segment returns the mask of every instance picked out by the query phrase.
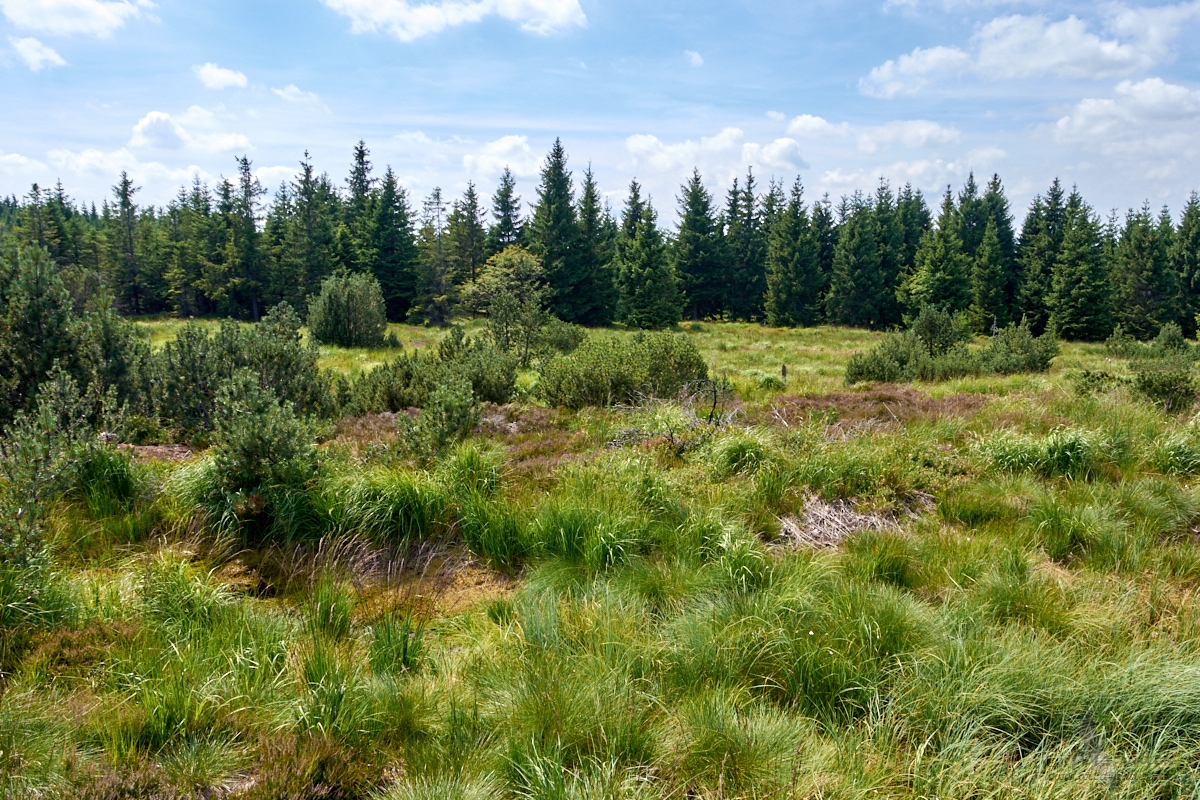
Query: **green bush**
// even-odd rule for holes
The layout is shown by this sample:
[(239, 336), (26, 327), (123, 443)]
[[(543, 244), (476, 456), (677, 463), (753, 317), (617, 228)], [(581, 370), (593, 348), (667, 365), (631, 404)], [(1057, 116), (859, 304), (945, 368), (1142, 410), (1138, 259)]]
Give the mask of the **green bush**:
[(218, 390), (239, 371), (250, 371), (259, 387), (301, 414), (327, 414), (335, 410), (328, 379), (318, 368), (319, 353), (315, 345), (305, 345), (300, 334), (300, 318), (288, 304), (279, 304), (254, 326), (245, 326), (226, 320), (211, 337), (201, 325), (188, 322), (151, 362), (155, 406), (160, 417), (190, 435), (213, 431)]
[(402, 439), (411, 451), (422, 457), (428, 457), (438, 455), (449, 445), (467, 438), (479, 424), (481, 416), (481, 408), (467, 379), (459, 374), (450, 374), (445, 381), (434, 389), (415, 420), (403, 414), (399, 419)]
[(1120, 325), (1105, 342), (1106, 351), (1110, 357), (1137, 359), (1151, 359), (1181, 357), (1185, 356), (1191, 358), (1193, 351), (1191, 345), (1187, 342), (1179, 325), (1170, 322), (1163, 324), (1156, 338), (1150, 342), (1141, 342), (1125, 331)]
[(1198, 387), (1189, 362), (1176, 359), (1165, 359), (1160, 361), (1142, 362), (1134, 367), (1134, 387), (1137, 392), (1152, 403), (1159, 405), (1169, 414), (1190, 409), (1195, 402)]
[(665, 333), (644, 333), (628, 338), (589, 338), (573, 353), (556, 356), (543, 365), (541, 372), (540, 391), (543, 398), (552, 405), (575, 409), (591, 406), (605, 406), (635, 402), (640, 396), (665, 397), (677, 396), (689, 383), (708, 379), (708, 368), (694, 343), (684, 335)]
[(344, 347), (362, 347), (379, 348), (385, 346), (386, 310), (382, 289), (377, 279), (369, 273), (352, 273), (342, 268), (323, 281), (319, 294), (309, 299), (308, 322), (309, 332), (317, 342)]
[(436, 350), (424, 350), (404, 353), (355, 379), (345, 390), (344, 410), (351, 414), (398, 412), (425, 406), (436, 389), (445, 383), (465, 379), (479, 402), (508, 403), (515, 389), (517, 360), (515, 356), (504, 352), (478, 339), (467, 338), (460, 329), (454, 328), (439, 344)]
[(312, 444), (317, 434), (310, 423), (296, 416), (292, 408), (258, 386), (250, 373), (240, 373), (222, 387), (217, 396), (215, 443), (211, 458), (177, 473), (185, 498), (202, 507), (210, 523), (220, 530), (254, 535), (277, 534), (288, 540), (306, 535), (314, 521), (313, 504), (317, 499), (310, 486), (318, 471), (317, 452)]
[(853, 356), (847, 365), (846, 382), (852, 384), (863, 382), (936, 381), (971, 375), (990, 374), (1012, 374), (1024, 372), (1046, 372), (1059, 350), (1058, 342), (1051, 333), (1035, 338), (1024, 320), (1020, 325), (1010, 325), (979, 348), (972, 350), (950, 338), (945, 329), (950, 315), (942, 314), (941, 325), (935, 325), (932, 319), (926, 322), (927, 331), (923, 332), (915, 328), (888, 336), (869, 352)]

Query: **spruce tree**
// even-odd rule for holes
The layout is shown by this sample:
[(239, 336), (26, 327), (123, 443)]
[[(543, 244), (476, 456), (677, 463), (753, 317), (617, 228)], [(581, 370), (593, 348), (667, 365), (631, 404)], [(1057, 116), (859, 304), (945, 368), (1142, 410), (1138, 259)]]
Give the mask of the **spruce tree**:
[(343, 218), (335, 230), (334, 263), (354, 271), (372, 271), (372, 265), (376, 257), (372, 245), (375, 216), (373, 205), (377, 198), (375, 188), (377, 181), (373, 178), (369, 150), (361, 139), (354, 148), (352, 167), (347, 180), (347, 197), (343, 209)]
[(1131, 210), (1127, 215), (1121, 236), (1112, 273), (1117, 322), (1129, 333), (1141, 339), (1154, 338), (1163, 324), (1180, 322), (1180, 285), (1178, 275), (1172, 268), (1169, 257), (1170, 242), (1163, 225), (1156, 221), (1147, 203), (1138, 211)]
[(509, 247), (521, 243), (523, 234), (523, 224), (521, 216), (521, 199), (515, 192), (515, 178), (509, 168), (505, 167), (492, 201), (492, 213), (493, 223), (489, 229), (486, 245), (487, 254), (489, 258)]
[(906, 253), (905, 234), (898, 210), (896, 199), (886, 181), (881, 181), (877, 189), (872, 207), (878, 244), (880, 251), (880, 269), (883, 285), (879, 313), (879, 327), (890, 327), (898, 325), (902, 322), (902, 307), (897, 297), (897, 290), (901, 281), (910, 270), (905, 262)]
[(107, 277), (122, 310), (127, 313), (137, 315), (142, 313), (146, 292), (142, 284), (136, 249), (138, 221), (138, 210), (133, 198), (140, 188), (135, 186), (127, 173), (123, 170), (118, 182), (113, 188), (115, 205), (105, 207), (106, 249)]
[(819, 315), (821, 280), (817, 262), (817, 249), (808, 212), (803, 200), (803, 186), (798, 176), (793, 185), (787, 205), (775, 218), (770, 230), (767, 259), (767, 296), (765, 306), (767, 324), (778, 327), (805, 326), (814, 325)]
[(1091, 209), (1077, 192), (1073, 192), (1066, 203), (1063, 239), (1052, 275), (1050, 292), (1046, 300), (1050, 314), (1049, 324), (1058, 336), (1070, 340), (1099, 341), (1108, 337), (1114, 328), (1112, 289), (1109, 271), (1103, 257), (1103, 244), (1101, 226)]
[(542, 170), (537, 202), (529, 231), (529, 249), (541, 259), (551, 291), (550, 306), (552, 312), (562, 320), (583, 324), (596, 299), (588, 294), (589, 287), (580, 269), (580, 237), (573, 192), (571, 174), (567, 167), (567, 156), (560, 140), (556, 139)]
[(818, 305), (820, 316), (824, 316), (825, 306), (823, 298), (830, 284), (833, 268), (836, 245), (838, 238), (838, 229), (829, 195), (826, 193), (819, 202), (815, 203), (811, 210), (811, 222), (812, 236), (816, 253), (817, 270), (820, 277), (821, 293), (822, 299)]
[(985, 235), (988, 214), (984, 199), (980, 196), (978, 186), (972, 171), (959, 195), (956, 206), (956, 212), (951, 219), (954, 231), (962, 245), (962, 252), (972, 261)]
[(238, 182), (229, 206), (229, 237), (226, 243), (224, 257), (228, 279), (226, 299), (231, 303), (230, 310), (257, 322), (263, 309), (261, 302), (266, 285), (266, 258), (260, 246), (260, 203), (265, 191), (253, 173), (249, 159), (242, 157), (236, 159), (238, 166)]
[(1019, 322), (1021, 316), (1019, 312), (1019, 277), (1016, 264), (1016, 256), (1017, 248), (1010, 205), (999, 176), (994, 174), (982, 199), (983, 208), (986, 216), (985, 231), (986, 237), (986, 223), (994, 226), (996, 231), (999, 263), (1003, 274), (1003, 302), (1000, 310), (995, 312), (998, 326), (1005, 327), (1011, 322)]
[(461, 284), (475, 279), (486, 258), (486, 243), (487, 231), (483, 211), (473, 182), (468, 182), (467, 188), (461, 200), (455, 202), (448, 218), (447, 231), (447, 242), (454, 283)]
[(1045, 197), (1035, 198), (1025, 219), (1019, 243), (1017, 261), (1019, 310), (1035, 334), (1043, 333), (1049, 322), (1049, 311), (1046, 300), (1051, 290), (1052, 275), (1065, 233), (1065, 193), (1059, 180), (1055, 178)]
[(914, 269), (899, 289), (898, 296), (911, 318), (915, 317), (923, 307), (930, 306), (952, 314), (966, 310), (972, 302), (971, 265), (958, 234), (961, 227), (953, 195), (947, 188), (936, 229), (926, 234), (918, 250)]
[(977, 333), (986, 333), (1008, 326), (1008, 307), (1006, 295), (1006, 277), (1000, 240), (995, 221), (989, 218), (985, 230), (984, 236), (972, 260), (971, 275), (971, 304), (969, 310), (969, 317), (973, 330)]
[(455, 289), (447, 244), (447, 208), (440, 188), (435, 187), (424, 202), (423, 222), (420, 234), (420, 257), (418, 263), (415, 300), (409, 314), (409, 319), (431, 325), (444, 326), (448, 324), (455, 304)]
[(415, 296), (417, 266), (420, 255), (413, 228), (413, 216), (405, 189), (401, 187), (393, 171), (389, 166), (380, 184), (374, 204), (374, 220), (371, 227), (372, 235), (371, 246), (374, 258), (371, 268), (383, 291), (387, 316), (390, 321), (401, 321), (405, 319)]
[(695, 320), (720, 314), (723, 290), (719, 234), (719, 225), (713, 209), (713, 198), (704, 185), (699, 170), (695, 168), (691, 177), (683, 186), (678, 200), (680, 223), (673, 250), (673, 258), (676, 272), (680, 280), (686, 304), (686, 313)]
[(646, 329), (662, 329), (678, 323), (682, 312), (682, 299), (679, 292), (678, 280), (668, 256), (666, 245), (657, 224), (656, 215), (649, 203), (642, 203), (634, 181), (622, 221), (616, 271), (619, 294), (619, 320), (631, 327)]
[(834, 249), (832, 271), (825, 301), (826, 321), (831, 324), (861, 327), (878, 327), (880, 318), (880, 304), (883, 288), (879, 248), (875, 228), (875, 219), (869, 202), (858, 193), (843, 202), (837, 239)]
[(0, 292), (4, 305), (0, 312), (0, 422), (9, 421), (16, 409), (29, 407), (39, 386), (56, 364), (69, 371), (75, 371), (77, 347), (76, 321), (69, 294), (59, 278), (54, 263), (43, 248), (27, 245), (17, 245), (0, 252), (0, 276), (6, 278)]
[(1184, 209), (1173, 239), (1170, 253), (1171, 267), (1179, 278), (1181, 289), (1182, 328), (1189, 337), (1195, 337), (1197, 329), (1197, 316), (1200, 312), (1200, 195), (1193, 191)]
[(761, 318), (766, 288), (765, 270), (766, 234), (762, 222), (762, 207), (756, 191), (757, 184), (751, 169), (740, 189), (736, 179), (729, 193), (724, 222), (724, 254), (726, 258), (726, 272), (724, 308), (734, 319), (747, 320)]
[(584, 293), (594, 298), (591, 306), (580, 311), (583, 324), (593, 326), (608, 325), (614, 320), (619, 299), (613, 267), (615, 239), (606, 210), (601, 204), (601, 194), (590, 165), (584, 174), (578, 211), (580, 239), (580, 271), (589, 288)]

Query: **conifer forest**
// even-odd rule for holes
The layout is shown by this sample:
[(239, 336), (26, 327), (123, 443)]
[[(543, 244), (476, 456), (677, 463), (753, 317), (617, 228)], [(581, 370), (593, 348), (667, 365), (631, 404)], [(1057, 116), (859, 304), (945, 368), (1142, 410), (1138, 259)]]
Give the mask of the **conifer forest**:
[(359, 142), (344, 179), (319, 170), (306, 153), (292, 181), (266, 188), (245, 156), (213, 186), (197, 180), (159, 207), (123, 172), (106, 198), (79, 198), (43, 184), (0, 198), (0, 800), (584, 800), (852, 798), (1196, 798), (1200, 790), (1200, 194), (1180, 208), (1095, 209), (1078, 189), (1055, 180), (1025, 208), (1013, 208), (1000, 176), (973, 176), (936, 197), (882, 180), (873, 193), (811, 197), (800, 180), (745, 173), (719, 194), (697, 169), (672, 198), (651, 197), (635, 179), (616, 207), (556, 140), (528, 197), (507, 168), (496, 185), (416, 197)]

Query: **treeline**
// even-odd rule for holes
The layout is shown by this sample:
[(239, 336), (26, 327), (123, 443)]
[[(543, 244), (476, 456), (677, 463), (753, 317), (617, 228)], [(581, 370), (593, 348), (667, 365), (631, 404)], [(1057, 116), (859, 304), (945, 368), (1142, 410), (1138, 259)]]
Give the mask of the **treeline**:
[(576, 187), (561, 142), (556, 142), (545, 161), (534, 201), (526, 208), (507, 169), (489, 203), (471, 183), (462, 197), (450, 201), (436, 188), (417, 206), (391, 170), (375, 175), (365, 143), (358, 143), (344, 188), (315, 170), (307, 154), (294, 181), (284, 184), (269, 201), (246, 158), (239, 159), (237, 175), (211, 188), (197, 181), (163, 208), (136, 203), (138, 189), (124, 173), (100, 209), (76, 204), (61, 188), (0, 200), (0, 237), (46, 248), (81, 312), (104, 286), (124, 314), (220, 315), (253, 320), (281, 301), (302, 309), (324, 279), (339, 269), (373, 274), (383, 289), (388, 319), (443, 324), (465, 310), (461, 290), (475, 279), (489, 258), (517, 244), (541, 258), (548, 310), (561, 320), (593, 327), (618, 322), (641, 328), (665, 328), (683, 319), (727, 318), (787, 326), (828, 323), (881, 329), (902, 326), (926, 306), (965, 316), (974, 332), (989, 333), (1026, 318), (1035, 334), (1049, 329), (1066, 339), (1101, 340), (1118, 328), (1145, 339), (1172, 321), (1194, 336), (1200, 304), (1200, 198), (1194, 192), (1178, 221), (1147, 206), (1102, 219), (1077, 191), (1067, 191), (1057, 180), (1035, 201), (1018, 227), (998, 176), (980, 188), (973, 175), (956, 194), (948, 188), (936, 213), (911, 185), (895, 191), (884, 181), (875, 193), (807, 202), (800, 182), (760, 184), (751, 171), (720, 199), (708, 192), (698, 171), (680, 188), (678, 226), (663, 231), (654, 208), (635, 180), (620, 211), (606, 206), (590, 168)]

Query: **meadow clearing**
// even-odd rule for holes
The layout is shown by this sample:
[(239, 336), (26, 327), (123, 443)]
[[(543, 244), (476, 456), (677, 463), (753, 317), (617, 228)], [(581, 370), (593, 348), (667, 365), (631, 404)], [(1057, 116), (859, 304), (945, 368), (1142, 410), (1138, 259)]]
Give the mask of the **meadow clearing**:
[[(321, 432), (319, 470), (295, 500), (306, 533), (291, 540), (258, 538), (205, 516), (194, 492), (213, 456), (184, 446), (133, 448), (96, 460), (86, 480), (53, 504), (46, 527), (54, 574), (43, 600), (44, 624), (5, 644), (0, 702), (0, 798), (359, 798), (445, 800), (484, 798), (1193, 798), (1200, 790), (1200, 546), (1195, 527), (1200, 518), (1200, 434), (1188, 409), (1170, 413), (1135, 390), (1128, 360), (1099, 345), (1064, 344), (1050, 372), (899, 385), (845, 385), (847, 360), (877, 344), (881, 334), (838, 328), (782, 330), (741, 323), (682, 324), (722, 385), (716, 394), (569, 411), (540, 404), (532, 370), (518, 376), (518, 402), (485, 406), (474, 434), (434, 458), (412, 459), (398, 444), (396, 414), (341, 419)], [(321, 367), (349, 375), (386, 362), (394, 352), (321, 348)], [(439, 330), (389, 325), (406, 348), (436, 344)], [(156, 347), (173, 336), (177, 322), (142, 322)]]

